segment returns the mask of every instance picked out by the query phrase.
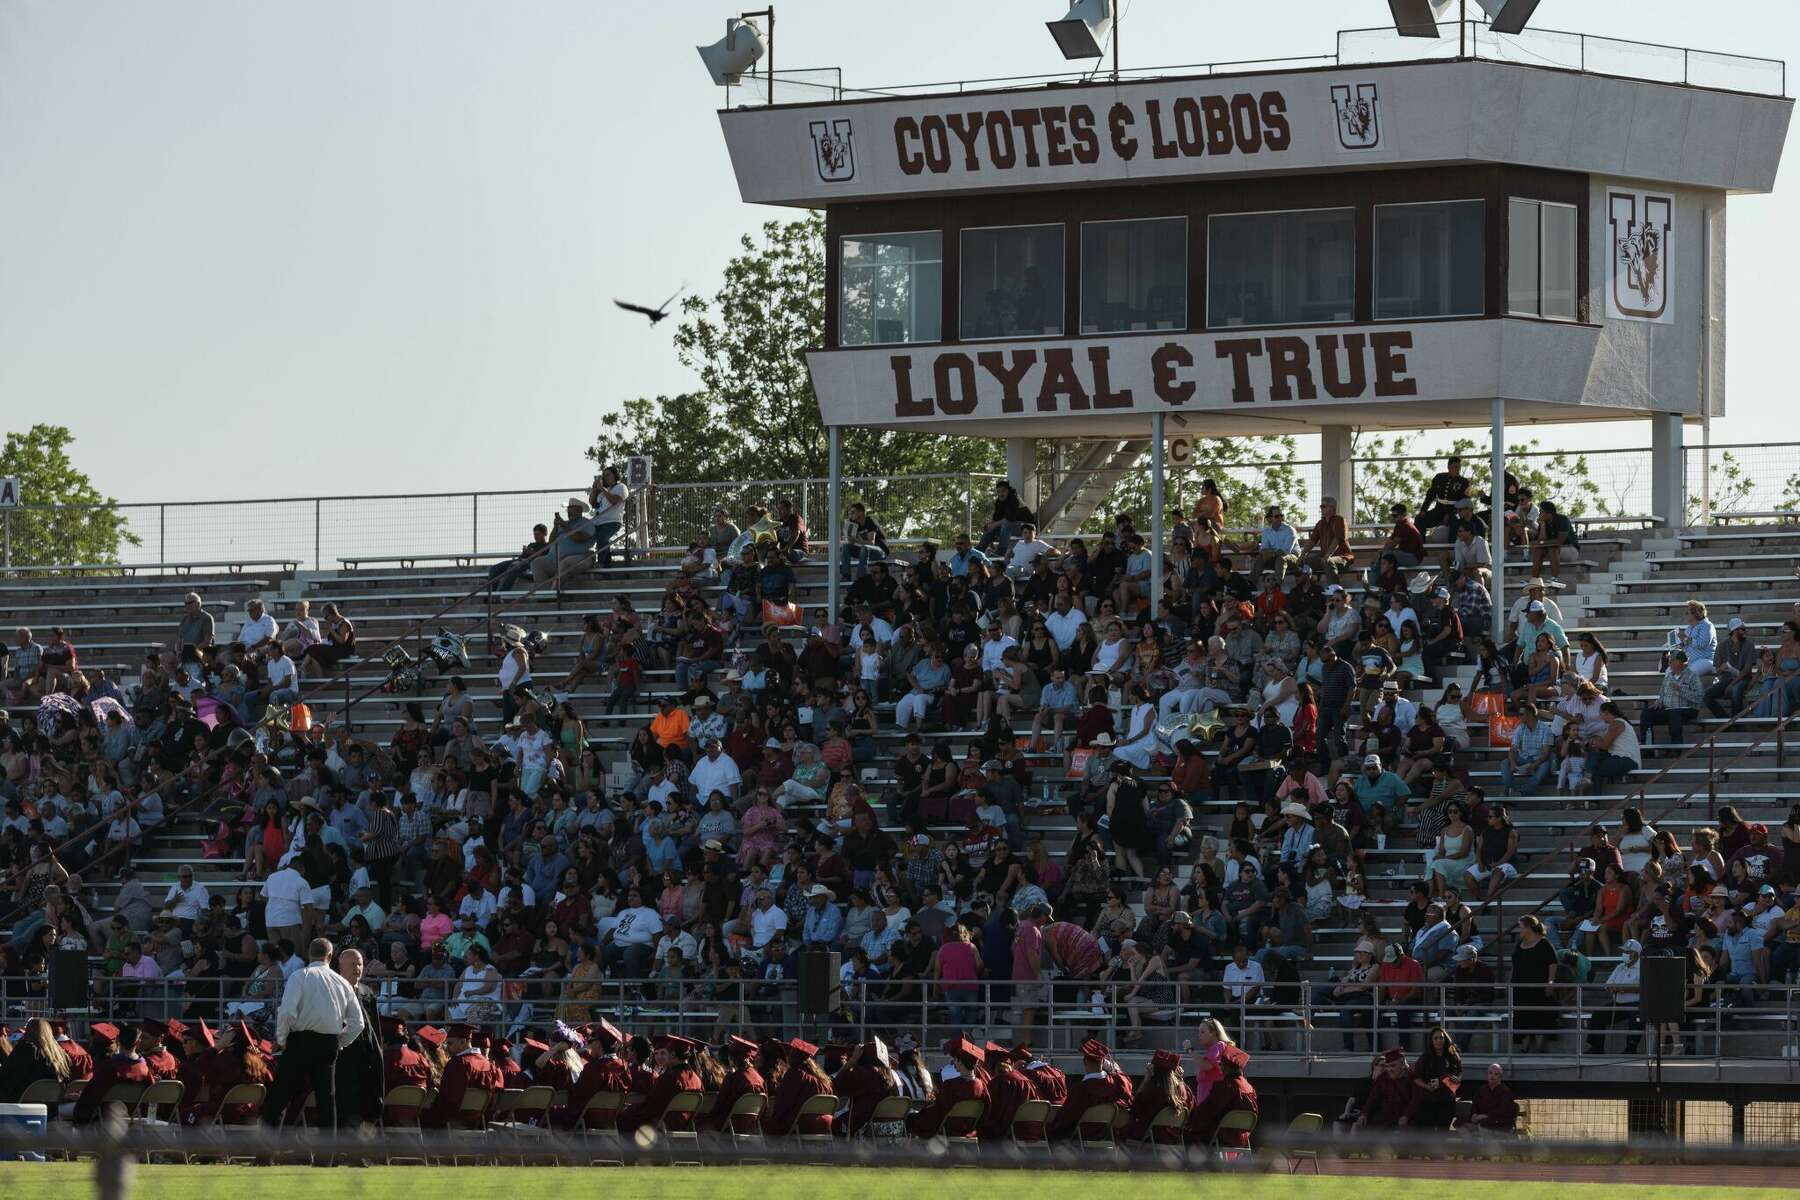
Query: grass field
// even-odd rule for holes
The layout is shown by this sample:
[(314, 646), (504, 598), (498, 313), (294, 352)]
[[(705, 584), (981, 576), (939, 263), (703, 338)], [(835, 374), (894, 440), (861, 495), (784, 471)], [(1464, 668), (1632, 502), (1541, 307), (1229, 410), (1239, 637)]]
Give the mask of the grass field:
[[(154, 1165), (135, 1168), (131, 1200), (241, 1200), (278, 1195), (282, 1200), (402, 1200), (406, 1197), (450, 1197), (473, 1200), (580, 1194), (575, 1189), (618, 1188), (632, 1200), (726, 1200), (804, 1195), (826, 1198), (852, 1193), (858, 1200), (916, 1200), (953, 1188), (962, 1195), (982, 1197), (1030, 1189), (1032, 1200), (1091, 1200), (1097, 1190), (1129, 1192), (1133, 1200), (1192, 1200), (1200, 1190), (1208, 1200), (1386, 1200), (1398, 1195), (1454, 1195), (1457, 1200), (1618, 1200), (1618, 1186), (1603, 1184), (1496, 1182), (1331, 1177), (1159, 1175), (1101, 1177), (1082, 1172), (952, 1171), (840, 1168), (634, 1168), (627, 1183), (616, 1168), (421, 1168), (320, 1169)], [(0, 1196), (48, 1200), (90, 1200), (94, 1193), (91, 1165), (0, 1163)], [(1632, 1200), (1700, 1200), (1725, 1194), (1733, 1200), (1767, 1200), (1793, 1196), (1793, 1190), (1663, 1186), (1633, 1186)]]

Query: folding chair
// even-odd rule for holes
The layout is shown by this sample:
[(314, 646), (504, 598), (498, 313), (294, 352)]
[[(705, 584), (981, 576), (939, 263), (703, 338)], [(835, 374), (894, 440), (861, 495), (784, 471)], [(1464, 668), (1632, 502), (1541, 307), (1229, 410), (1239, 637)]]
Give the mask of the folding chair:
[[(1083, 1112), (1076, 1126), (1076, 1139), (1079, 1149), (1084, 1152), (1092, 1150), (1114, 1152), (1118, 1151), (1117, 1130), (1121, 1116), (1128, 1116), (1128, 1112), (1110, 1101), (1093, 1105)], [(1090, 1135), (1090, 1129), (1095, 1131)]]
[(519, 1107), (519, 1102), (523, 1094), (523, 1089), (513, 1088), (505, 1088), (495, 1095), (486, 1115), (486, 1125), (488, 1129), (510, 1131), (515, 1122), (514, 1115)]
[[(1286, 1132), (1290, 1140), (1322, 1134), (1326, 1122), (1321, 1114), (1308, 1112), (1297, 1115), (1290, 1123)], [(1318, 1172), (1318, 1150), (1316, 1146), (1288, 1146), (1281, 1151), (1289, 1164), (1290, 1174), (1296, 1174), (1302, 1162), (1311, 1162), (1315, 1176)]]
[[(701, 1138), (691, 1119), (687, 1129), (671, 1128), (670, 1116), (686, 1115), (691, 1118), (697, 1117), (706, 1094), (702, 1092), (681, 1092), (672, 1097), (658, 1124), (658, 1130), (669, 1149), (672, 1165), (676, 1165), (678, 1161), (674, 1156), (674, 1147), (677, 1142), (697, 1147)], [(689, 1165), (701, 1165), (696, 1159)]]
[(1050, 1150), (1050, 1144), (1044, 1135), (1044, 1128), (1053, 1116), (1054, 1107), (1050, 1102), (1036, 1099), (1022, 1102), (1013, 1117), (1009, 1131), (1011, 1142), (1016, 1147), (1041, 1149), (1048, 1157)]
[[(859, 1136), (867, 1140), (889, 1144), (898, 1144), (910, 1140), (910, 1134), (905, 1127), (905, 1122), (911, 1111), (911, 1102), (906, 1096), (890, 1096), (879, 1099), (868, 1120), (859, 1132)], [(899, 1133), (881, 1133), (880, 1128), (891, 1128), (899, 1126)]]
[[(768, 1096), (758, 1093), (748, 1093), (739, 1097), (726, 1117), (724, 1128), (733, 1149), (749, 1146), (761, 1147), (766, 1144), (761, 1132), (760, 1119), (766, 1108)], [(737, 1127), (739, 1118), (746, 1118), (745, 1124), (749, 1125), (753, 1132), (740, 1132)]]
[(829, 1129), (822, 1133), (803, 1133), (803, 1125), (807, 1118), (819, 1117), (832, 1118), (840, 1103), (840, 1098), (830, 1094), (820, 1094), (806, 1098), (797, 1114), (791, 1135), (796, 1143), (804, 1145), (808, 1143), (830, 1145), (834, 1144), (834, 1138)]
[[(133, 1127), (146, 1133), (154, 1131), (159, 1139), (168, 1143), (169, 1150), (149, 1150), (143, 1160), (147, 1163), (154, 1162), (156, 1153), (175, 1154), (184, 1165), (190, 1157), (179, 1149), (180, 1133), (178, 1108), (185, 1091), (184, 1083), (177, 1079), (156, 1080), (145, 1088), (131, 1112), (129, 1119)], [(166, 1120), (157, 1115), (159, 1109), (165, 1107), (170, 1110), (170, 1117)]]
[[(978, 1098), (973, 1098), (956, 1102), (946, 1113), (939, 1133), (953, 1153), (972, 1153), (979, 1149), (976, 1130), (986, 1110), (986, 1100)], [(966, 1123), (970, 1124), (970, 1133), (952, 1135), (944, 1131), (954, 1122), (958, 1125)]]
[(1451, 1125), (1452, 1130), (1462, 1128), (1472, 1114), (1474, 1102), (1470, 1099), (1459, 1098), (1454, 1103), (1454, 1113)]
[[(259, 1135), (260, 1122), (239, 1123), (227, 1118), (227, 1111), (247, 1107), (259, 1113), (265, 1101), (267, 1089), (264, 1084), (242, 1083), (233, 1086), (222, 1096), (207, 1122), (202, 1128), (206, 1138), (219, 1143), (221, 1162), (229, 1164), (234, 1158), (228, 1147), (232, 1129), (240, 1131), (237, 1136), (247, 1139)], [(247, 1161), (256, 1161), (256, 1154), (238, 1156)]]
[(1155, 1114), (1140, 1140), (1140, 1146), (1161, 1158), (1176, 1162), (1180, 1162), (1185, 1152), (1182, 1140), (1178, 1135), (1173, 1141), (1158, 1140), (1157, 1134), (1171, 1129), (1179, 1131), (1185, 1126), (1187, 1113), (1172, 1106), (1165, 1106)]
[[(486, 1132), (486, 1118), (496, 1096), (486, 1089), (470, 1088), (465, 1091), (458, 1112), (460, 1120), (453, 1122), (452, 1136), (461, 1140), (472, 1140), (481, 1138)], [(455, 1166), (464, 1155), (453, 1152), (450, 1165)], [(466, 1128), (462, 1123), (471, 1119), (475, 1121), (474, 1128)], [(467, 1156), (479, 1159), (478, 1155)]]
[(1223, 1147), (1219, 1139), (1221, 1134), (1230, 1131), (1242, 1132), (1248, 1138), (1253, 1134), (1258, 1122), (1257, 1114), (1246, 1110), (1231, 1110), (1224, 1114), (1215, 1132), (1212, 1143), (1212, 1149), (1220, 1162), (1234, 1162), (1254, 1157), (1250, 1147)]
[(45, 1106), (48, 1111), (53, 1112), (63, 1099), (63, 1084), (55, 1079), (35, 1081), (27, 1086), (18, 1099), (19, 1104), (40, 1104)]
[[(549, 1112), (555, 1102), (555, 1090), (548, 1085), (534, 1085), (521, 1090), (513, 1108), (514, 1118), (508, 1128), (517, 1137), (531, 1139), (539, 1138), (547, 1134), (549, 1129)], [(525, 1114), (541, 1114), (538, 1123), (534, 1124), (525, 1119)]]
[[(385, 1151), (384, 1160), (389, 1166), (397, 1161), (427, 1163), (422, 1144), (423, 1139), (421, 1116), (427, 1102), (427, 1088), (415, 1085), (396, 1085), (387, 1092), (382, 1101), (382, 1110), (377, 1122), (377, 1131), (384, 1146), (390, 1146), (397, 1139), (418, 1145), (419, 1153), (415, 1156), (397, 1156), (390, 1150)], [(390, 1114), (402, 1110), (411, 1110), (410, 1119), (395, 1120)]]
[[(617, 1130), (617, 1118), (623, 1107), (624, 1098), (619, 1092), (600, 1092), (591, 1097), (577, 1124), (577, 1130), (591, 1147), (608, 1146), (619, 1147), (620, 1136)], [(623, 1159), (591, 1159), (589, 1163), (606, 1162), (623, 1166)]]

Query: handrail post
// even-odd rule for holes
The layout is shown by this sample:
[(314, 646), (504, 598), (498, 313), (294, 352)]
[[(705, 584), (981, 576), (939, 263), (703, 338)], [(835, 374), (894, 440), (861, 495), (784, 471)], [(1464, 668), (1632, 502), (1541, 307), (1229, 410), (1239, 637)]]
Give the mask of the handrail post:
[(1708, 818), (1709, 822), (1713, 821), (1716, 804), (1716, 761), (1717, 731), (1708, 737), (1708, 769), (1707, 780), (1708, 802)]
[(314, 503), (314, 522), (315, 526), (314, 549), (314, 571), (322, 569), (320, 565), (321, 559), (321, 516), (322, 500), (315, 496)]

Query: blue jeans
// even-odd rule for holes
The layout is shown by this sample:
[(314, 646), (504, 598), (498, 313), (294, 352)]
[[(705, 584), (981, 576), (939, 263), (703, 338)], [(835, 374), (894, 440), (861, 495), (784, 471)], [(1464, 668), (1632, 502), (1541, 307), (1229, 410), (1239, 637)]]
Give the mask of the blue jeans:
[(707, 675), (722, 668), (722, 664), (715, 660), (700, 661), (681, 659), (675, 665), (675, 678), (678, 689), (686, 690), (691, 683), (704, 688)]
[(1017, 538), (1021, 528), (1021, 523), (1004, 519), (990, 529), (984, 530), (975, 547), (985, 553), (993, 546), (997, 554), (1004, 555), (1009, 551), (1012, 541)]
[[(1527, 794), (1537, 793), (1542, 788), (1551, 776), (1554, 766), (1553, 758), (1547, 757), (1534, 768), (1521, 768), (1519, 774), (1529, 770), (1529, 776), (1525, 781), (1522, 790)], [(1502, 761), (1501, 773), (1504, 790), (1508, 795), (1514, 791), (1516, 775), (1510, 755)]]
[(859, 577), (869, 564), (882, 560), (882, 555), (879, 547), (870, 545), (845, 544), (840, 555), (840, 578), (847, 579)]
[(1305, 946), (1293, 944), (1269, 945), (1256, 953), (1255, 958), (1264, 970), (1265, 976), (1272, 975), (1274, 968), (1271, 962), (1273, 956), (1296, 962), (1301, 961), (1305, 956)]

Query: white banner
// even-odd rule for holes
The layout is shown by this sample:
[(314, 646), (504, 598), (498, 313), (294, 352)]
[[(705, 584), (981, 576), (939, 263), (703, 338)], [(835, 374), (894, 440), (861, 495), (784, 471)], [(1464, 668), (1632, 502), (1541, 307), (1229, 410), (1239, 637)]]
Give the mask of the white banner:
[(1609, 320), (1623, 320), (1673, 324), (1673, 285), (1674, 245), (1672, 237), (1675, 206), (1673, 198), (1667, 194), (1609, 189), (1606, 198), (1609, 261), (1607, 270), (1606, 313)]

